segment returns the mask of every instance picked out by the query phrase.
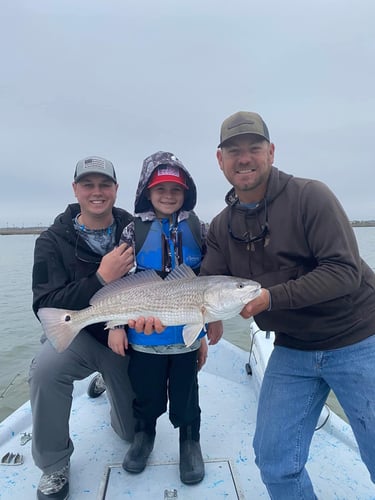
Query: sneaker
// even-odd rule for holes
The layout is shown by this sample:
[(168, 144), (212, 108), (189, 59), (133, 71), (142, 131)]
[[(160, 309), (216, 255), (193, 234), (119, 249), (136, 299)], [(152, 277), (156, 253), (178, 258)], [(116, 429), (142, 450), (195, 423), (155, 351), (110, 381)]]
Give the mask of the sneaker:
[(41, 478), (38, 486), (37, 495), (38, 500), (64, 500), (68, 499), (69, 493), (69, 464), (68, 464), (59, 470), (49, 474), (43, 474)]
[(88, 396), (92, 398), (96, 398), (100, 396), (106, 389), (105, 383), (103, 378), (101, 374), (99, 372), (91, 381), (88, 387), (87, 392)]

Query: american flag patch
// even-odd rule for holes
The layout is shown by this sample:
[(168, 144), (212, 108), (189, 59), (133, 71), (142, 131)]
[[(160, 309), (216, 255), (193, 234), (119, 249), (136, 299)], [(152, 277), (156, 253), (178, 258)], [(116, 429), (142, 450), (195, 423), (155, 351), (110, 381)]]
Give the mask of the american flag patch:
[(165, 165), (163, 166), (158, 167), (158, 176), (162, 176), (167, 175), (173, 176), (179, 178), (181, 177), (180, 174), (179, 168), (177, 167)]
[(96, 168), (105, 170), (106, 166), (106, 162), (103, 159), (99, 158), (89, 158), (84, 161), (84, 168)]

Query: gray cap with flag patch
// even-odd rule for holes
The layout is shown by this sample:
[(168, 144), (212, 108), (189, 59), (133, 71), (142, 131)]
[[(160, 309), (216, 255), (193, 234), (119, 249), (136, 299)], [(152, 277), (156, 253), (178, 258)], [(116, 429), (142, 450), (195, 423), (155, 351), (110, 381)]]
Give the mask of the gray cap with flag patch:
[(75, 171), (74, 176), (74, 181), (77, 182), (86, 175), (93, 174), (101, 174), (111, 178), (116, 184), (117, 182), (115, 170), (113, 165), (110, 161), (100, 157), (95, 156), (91, 156), (78, 161)]

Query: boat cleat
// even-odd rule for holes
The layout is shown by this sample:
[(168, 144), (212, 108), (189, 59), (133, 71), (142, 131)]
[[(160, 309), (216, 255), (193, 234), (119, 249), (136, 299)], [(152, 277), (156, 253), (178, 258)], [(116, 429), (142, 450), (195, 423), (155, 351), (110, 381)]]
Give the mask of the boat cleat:
[(31, 433), (24, 432), (23, 434), (22, 432), (20, 439), (20, 443), (22, 446), (26, 444), (26, 443), (32, 439), (32, 437)]
[(23, 464), (23, 455), (17, 453), (7, 452), (1, 459), (1, 465), (14, 466)]

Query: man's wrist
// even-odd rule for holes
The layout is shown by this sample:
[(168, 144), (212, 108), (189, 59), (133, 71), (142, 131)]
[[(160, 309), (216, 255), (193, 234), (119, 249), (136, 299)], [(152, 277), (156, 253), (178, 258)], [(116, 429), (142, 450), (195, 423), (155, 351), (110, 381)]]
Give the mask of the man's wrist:
[(107, 283), (104, 279), (97, 270), (96, 275), (96, 276), (101, 285), (103, 285), (103, 286), (107, 284)]
[(272, 307), (272, 297), (270, 292), (268, 289), (269, 301), (269, 305), (267, 311), (271, 311)]

